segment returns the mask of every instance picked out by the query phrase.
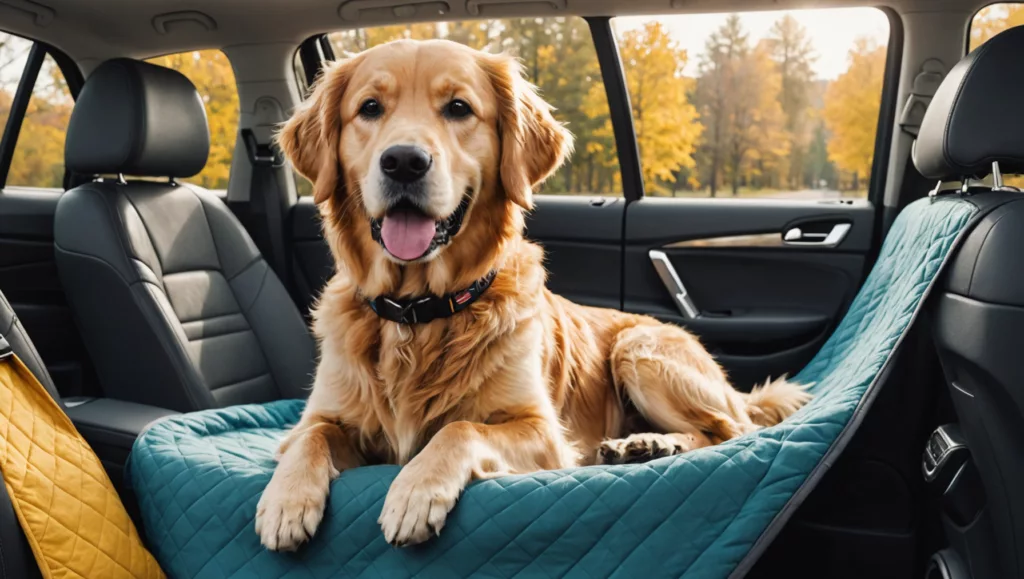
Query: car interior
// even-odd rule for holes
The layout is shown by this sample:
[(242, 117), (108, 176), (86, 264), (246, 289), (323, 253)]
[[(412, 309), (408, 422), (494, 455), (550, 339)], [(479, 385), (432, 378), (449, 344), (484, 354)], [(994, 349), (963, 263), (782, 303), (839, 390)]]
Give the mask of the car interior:
[[(0, 332), (97, 452), (130, 513), (138, 511), (124, 468), (136, 438), (154, 421), (181, 413), (307, 396), (317, 356), (308, 316), (334, 266), (307, 183), (282, 158), (272, 138), (330, 60), (397, 38), (448, 38), (484, 49), (513, 51), (578, 139), (571, 165), (541, 190), (527, 224), (527, 237), (544, 245), (549, 289), (578, 303), (651, 315), (696, 333), (742, 391), (768, 376), (796, 375), (835, 330), (867, 276), (898, 213), (913, 201), (937, 195), (968, 195), (990, 210), (961, 242), (904, 342), (858, 431), (746, 576), (948, 578), (1024, 577), (1024, 396), (1024, 367), (1015, 351), (1024, 333), (1024, 276), (1011, 257), (1024, 245), (1024, 205), (1013, 176), (1024, 172), (1023, 112), (1014, 89), (1024, 53), (1024, 28), (1007, 34), (1002, 52), (971, 68), (991, 38), (1024, 22), (1024, 4), (964, 0), (806, 1), (772, 0), (365, 0), (207, 3), (40, 0), (0, 0), (0, 107), (5, 118), (0, 158)], [(0, 570), (9, 577), (40, 576), (5, 490), (0, 486)], [(921, 131), (926, 110), (949, 120), (941, 137)], [(965, 155), (999, 162), (983, 175), (957, 158)], [(730, 77), (730, 48), (742, 46), (745, 69)], [(862, 26), (865, 37), (839, 29)]]

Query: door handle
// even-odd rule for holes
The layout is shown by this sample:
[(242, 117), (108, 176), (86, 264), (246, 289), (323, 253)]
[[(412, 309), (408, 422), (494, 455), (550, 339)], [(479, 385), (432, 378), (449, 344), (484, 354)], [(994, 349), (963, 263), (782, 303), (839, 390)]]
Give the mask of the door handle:
[(662, 250), (650, 250), (649, 255), (650, 260), (681, 314), (686, 319), (698, 318), (699, 312), (668, 257)]
[(787, 245), (824, 247), (835, 247), (839, 245), (849, 232), (852, 227), (850, 223), (838, 223), (833, 225), (831, 230), (827, 233), (813, 232), (805, 232), (799, 227), (793, 227), (785, 231), (783, 235), (783, 243)]

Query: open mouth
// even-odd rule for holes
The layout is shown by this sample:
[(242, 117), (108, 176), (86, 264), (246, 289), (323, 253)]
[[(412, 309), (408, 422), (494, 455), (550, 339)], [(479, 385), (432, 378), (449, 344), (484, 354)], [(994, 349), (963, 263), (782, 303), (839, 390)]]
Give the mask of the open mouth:
[(371, 236), (390, 254), (399, 260), (408, 261), (415, 261), (448, 244), (460, 229), (471, 198), (468, 191), (460, 204), (452, 214), (438, 221), (425, 213), (413, 203), (404, 199), (389, 208), (382, 219), (370, 218)]

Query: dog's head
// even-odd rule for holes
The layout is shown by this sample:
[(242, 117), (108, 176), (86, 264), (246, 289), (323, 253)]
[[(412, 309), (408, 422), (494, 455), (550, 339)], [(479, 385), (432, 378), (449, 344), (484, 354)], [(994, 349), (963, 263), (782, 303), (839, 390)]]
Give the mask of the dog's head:
[(486, 54), (449, 41), (395, 41), (328, 66), (309, 99), (284, 126), (278, 142), (295, 168), (314, 183), (314, 201), (320, 205), (335, 254), (360, 278), (389, 269), (385, 264), (425, 265), (441, 261), (450, 275), (459, 262), (493, 259), (503, 236), (518, 235), (522, 210), (532, 207), (532, 191), (562, 164), (571, 147), (571, 137), (551, 115), (551, 109), (522, 77), (518, 62), (509, 56)]

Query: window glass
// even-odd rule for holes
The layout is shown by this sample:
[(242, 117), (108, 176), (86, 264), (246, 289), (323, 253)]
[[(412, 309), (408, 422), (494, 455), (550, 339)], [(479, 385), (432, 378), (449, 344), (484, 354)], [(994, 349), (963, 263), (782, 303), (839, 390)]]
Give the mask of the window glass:
[[(16, 144), (6, 185), (28, 187), (59, 188), (63, 187), (64, 167), (64, 142), (73, 102), (66, 83), (57, 65), (50, 56), (46, 56), (32, 92)], [(0, 122), (6, 124), (11, 108), (14, 95), (20, 82), (32, 43), (28, 40), (0, 32)]]
[(210, 131), (210, 153), (204, 170), (194, 177), (184, 180), (209, 189), (227, 189), (238, 129), (239, 107), (237, 87), (231, 65), (224, 53), (218, 50), (192, 51), (149, 59), (149, 62), (176, 70), (188, 78), (196, 87), (205, 105)]
[(48, 54), (44, 60), (31, 95), (15, 147), (6, 185), (48, 188), (62, 188), (64, 175), (64, 148), (67, 129), (74, 102), (61, 71), (53, 59)]
[(491, 52), (504, 51), (521, 58), (527, 78), (540, 89), (541, 96), (555, 107), (554, 116), (566, 124), (575, 137), (575, 151), (569, 163), (544, 184), (540, 194), (621, 195), (621, 180), (607, 100), (590, 31), (585, 21), (577, 17), (558, 17), (414, 24), (350, 30), (328, 34), (337, 56), (358, 52), (389, 41), (402, 38), (424, 39), (443, 38)]
[(997, 34), (1007, 29), (1024, 24), (1024, 4), (1018, 3), (1001, 3), (988, 6), (976, 13), (972, 20), (970, 28), (968, 52), (972, 51)]
[(613, 19), (630, 96), (647, 195), (668, 196), (812, 199), (866, 196), (872, 162), (889, 36), (888, 20), (880, 10), (870, 8), (730, 14), (649, 16)]

